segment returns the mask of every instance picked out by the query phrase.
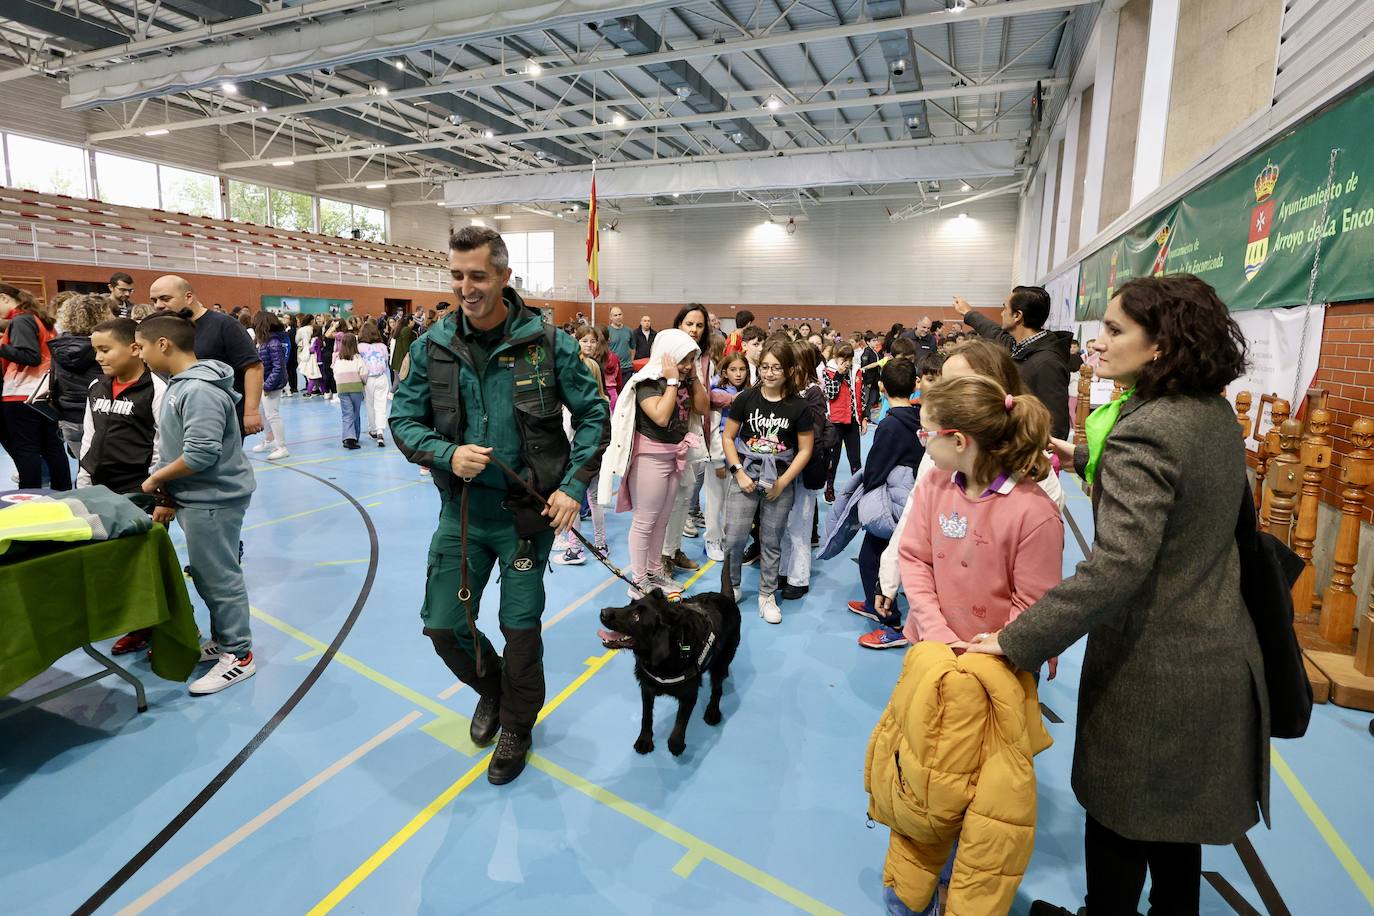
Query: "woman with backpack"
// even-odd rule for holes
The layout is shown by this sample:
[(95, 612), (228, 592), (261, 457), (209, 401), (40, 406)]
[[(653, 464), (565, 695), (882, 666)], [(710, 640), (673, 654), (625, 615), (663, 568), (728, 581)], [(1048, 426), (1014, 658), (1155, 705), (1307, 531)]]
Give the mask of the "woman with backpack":
[(71, 470), (57, 421), (46, 397), (34, 398), (43, 402), (42, 407), (28, 403), (34, 396), (43, 394), (51, 364), (50, 340), (54, 337), (54, 322), (40, 303), (29, 293), (7, 284), (0, 284), (0, 319), (9, 319), (9, 323), (0, 339), (0, 371), (4, 379), (0, 395), (0, 416), (4, 426), (0, 438), (18, 469), (20, 489), (37, 489), (43, 487), (43, 471), (46, 464), (51, 489), (63, 491), (72, 489)]

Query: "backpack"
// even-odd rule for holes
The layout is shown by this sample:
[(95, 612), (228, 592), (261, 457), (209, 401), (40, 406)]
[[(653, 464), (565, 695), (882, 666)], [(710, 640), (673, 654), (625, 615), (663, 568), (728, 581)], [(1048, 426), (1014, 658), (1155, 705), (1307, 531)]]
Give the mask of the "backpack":
[(803, 487), (810, 490), (817, 490), (823, 488), (827, 481), (827, 458), (837, 436), (836, 430), (829, 417), (828, 403), (820, 387), (814, 384), (801, 394), (812, 415), (814, 438), (813, 450), (809, 460), (800, 477)]

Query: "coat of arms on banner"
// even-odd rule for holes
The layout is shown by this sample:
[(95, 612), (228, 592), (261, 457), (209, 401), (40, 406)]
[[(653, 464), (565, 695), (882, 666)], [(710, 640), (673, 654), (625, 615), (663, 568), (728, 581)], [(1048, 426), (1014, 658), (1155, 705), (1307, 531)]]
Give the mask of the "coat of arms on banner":
[(1257, 204), (1251, 211), (1247, 249), (1245, 253), (1244, 271), (1247, 282), (1254, 277), (1267, 258), (1269, 237), (1272, 226), (1275, 204), (1272, 196), (1278, 180), (1280, 169), (1270, 161), (1255, 179), (1254, 190)]
[(1163, 275), (1169, 246), (1169, 241), (1171, 234), (1171, 227), (1166, 223), (1155, 236), (1155, 242), (1159, 248), (1152, 266), (1151, 275), (1157, 277)]

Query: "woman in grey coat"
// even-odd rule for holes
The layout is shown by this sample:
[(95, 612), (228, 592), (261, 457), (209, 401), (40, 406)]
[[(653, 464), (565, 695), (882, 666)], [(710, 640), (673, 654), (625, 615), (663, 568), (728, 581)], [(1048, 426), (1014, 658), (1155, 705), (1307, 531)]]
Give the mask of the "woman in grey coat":
[[(1087, 910), (1094, 916), (1136, 912), (1148, 866), (1152, 913), (1198, 912), (1202, 844), (1230, 844), (1268, 813), (1269, 718), (1258, 639), (1241, 596), (1235, 530), (1246, 480), (1244, 446), (1234, 412), (1219, 392), (1245, 369), (1245, 339), (1211, 286), (1191, 275), (1131, 279), (1112, 299), (1093, 349), (1101, 354), (1097, 375), (1119, 381), (1128, 394), (1093, 414), (1086, 442), (1075, 449), (1055, 443), (1091, 484), (1096, 536), (1091, 554), (1074, 573), (999, 633), (985, 637), (970, 650), (1003, 654), (1021, 669), (1034, 671), (1086, 634), (1088, 638), (1082, 671), (1072, 783), (1086, 814)], [(1035, 914), (1067, 912), (1037, 901)]]

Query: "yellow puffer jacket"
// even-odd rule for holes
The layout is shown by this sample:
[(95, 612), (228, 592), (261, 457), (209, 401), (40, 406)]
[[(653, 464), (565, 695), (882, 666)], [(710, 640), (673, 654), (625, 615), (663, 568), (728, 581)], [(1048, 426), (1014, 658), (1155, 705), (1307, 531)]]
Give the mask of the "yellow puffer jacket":
[(928, 906), (955, 839), (959, 842), (946, 909), (947, 916), (979, 916), (1008, 913), (1032, 853), (1037, 797), (1032, 757), (1052, 744), (1041, 720), (1037, 692), (1030, 673), (1016, 672), (1001, 658), (975, 654), (957, 655), (945, 644), (925, 641), (908, 649), (902, 674), (871, 738), (865, 766), (865, 787), (870, 796), (869, 817), (892, 828), (883, 879), (907, 906), (918, 911)]

